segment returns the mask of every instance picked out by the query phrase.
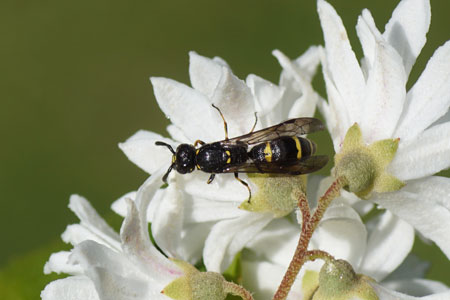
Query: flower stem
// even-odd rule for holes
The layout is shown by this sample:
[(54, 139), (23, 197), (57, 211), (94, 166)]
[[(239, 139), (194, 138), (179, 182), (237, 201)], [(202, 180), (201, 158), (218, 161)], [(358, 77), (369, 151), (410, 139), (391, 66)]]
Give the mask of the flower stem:
[(223, 284), (224, 290), (226, 292), (233, 295), (238, 296), (245, 300), (253, 300), (253, 295), (252, 297), (251, 293), (241, 286), (235, 283), (227, 281), (226, 280)]
[(278, 289), (273, 298), (273, 300), (285, 300), (301, 268), (306, 261), (318, 258), (329, 260), (332, 256), (322, 251), (317, 250), (311, 251), (307, 251), (310, 240), (314, 232), (323, 216), (331, 201), (339, 196), (341, 187), (345, 186), (345, 179), (341, 178), (337, 178), (331, 185), (322, 197), (318, 200), (318, 205), (312, 217), (311, 218), (308, 202), (305, 195), (301, 195), (299, 201), (299, 207), (302, 214), (302, 228), (301, 233), (296, 250), (288, 268)]
[(305, 256), (305, 261), (313, 261), (317, 259), (321, 259), (325, 261), (334, 261), (335, 259), (333, 256), (328, 253), (324, 251), (318, 250), (309, 250), (311, 251), (306, 251)]

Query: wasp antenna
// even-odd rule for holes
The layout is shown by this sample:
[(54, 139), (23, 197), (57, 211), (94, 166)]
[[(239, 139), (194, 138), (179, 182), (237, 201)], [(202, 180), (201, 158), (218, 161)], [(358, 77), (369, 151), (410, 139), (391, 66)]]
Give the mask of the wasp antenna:
[(171, 145), (168, 144), (160, 141), (156, 141), (155, 144), (155, 145), (160, 146), (164, 146), (168, 148), (172, 153), (173, 154), (175, 155), (175, 152), (171, 146)]
[(225, 136), (225, 140), (228, 140), (228, 135), (227, 122), (226, 122), (224, 117), (221, 111), (218, 107), (213, 104), (212, 103), (212, 107), (216, 109), (219, 113), (222, 119), (223, 119), (224, 125)]
[(172, 163), (163, 177), (162, 179), (164, 183), (167, 183), (167, 179), (169, 174), (171, 171), (173, 167), (173, 165)]

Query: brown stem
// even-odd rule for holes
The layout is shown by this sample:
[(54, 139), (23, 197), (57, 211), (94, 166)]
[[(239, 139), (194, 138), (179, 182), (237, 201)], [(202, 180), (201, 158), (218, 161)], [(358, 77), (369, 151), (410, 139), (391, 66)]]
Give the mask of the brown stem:
[(299, 200), (299, 205), (302, 215), (303, 220), (301, 234), (293, 257), (278, 289), (273, 298), (273, 300), (285, 300), (301, 268), (308, 258), (313, 258), (314, 256), (308, 256), (308, 254), (323, 254), (324, 252), (316, 250), (318, 252), (306, 251), (313, 233), (317, 227), (331, 201), (340, 195), (340, 189), (346, 184), (342, 178), (337, 178), (331, 185), (322, 197), (318, 200), (318, 205), (312, 217), (310, 217), (309, 206), (306, 198), (303, 194)]
[(314, 231), (322, 218), (326, 210), (332, 201), (334, 199), (340, 196), (340, 189), (346, 185), (346, 180), (343, 178), (337, 178), (331, 185), (322, 197), (319, 199), (317, 207), (311, 219), (311, 224), (312, 222), (313, 226), (312, 230)]
[(298, 205), (302, 215), (302, 224), (309, 222), (310, 218), (310, 210), (308, 201), (305, 194), (301, 194)]

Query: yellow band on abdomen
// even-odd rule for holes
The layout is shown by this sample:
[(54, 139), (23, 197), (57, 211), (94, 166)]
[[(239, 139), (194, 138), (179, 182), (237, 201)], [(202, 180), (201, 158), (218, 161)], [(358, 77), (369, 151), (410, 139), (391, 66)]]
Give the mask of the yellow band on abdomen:
[(296, 144), (297, 152), (298, 150), (297, 155), (297, 159), (301, 159), (302, 157), (302, 151), (300, 142), (298, 138), (298, 137), (295, 136), (291, 138), (295, 139), (294, 140)]
[(264, 150), (265, 158), (265, 159), (267, 162), (271, 162), (272, 158), (272, 152), (270, 144), (270, 142), (266, 142), (266, 146)]

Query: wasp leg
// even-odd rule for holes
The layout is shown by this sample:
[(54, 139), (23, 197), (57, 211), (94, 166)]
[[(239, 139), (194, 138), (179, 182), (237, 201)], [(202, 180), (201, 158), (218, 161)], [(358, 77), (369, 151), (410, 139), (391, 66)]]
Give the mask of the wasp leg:
[(249, 133), (252, 133), (254, 130), (257, 124), (258, 119), (257, 114), (257, 112), (254, 113), (255, 117), (255, 122), (252, 128)]
[(215, 176), (215, 175), (216, 174), (212, 173), (209, 178), (207, 182), (207, 184), (209, 184), (214, 180)]
[(218, 107), (213, 104), (212, 105), (213, 107), (218, 110), (219, 113), (222, 118), (224, 123), (225, 139), (226, 140), (228, 140), (228, 135), (227, 122), (226, 122), (224, 117), (222, 113)]
[(235, 171), (234, 175), (236, 179), (248, 189), (249, 194), (248, 203), (250, 203), (251, 195), (251, 190), (248, 184), (249, 183), (247, 183), (238, 177), (238, 173), (236, 172)]
[(194, 144), (194, 147), (197, 147), (198, 144), (203, 145), (206, 143), (200, 140), (196, 140)]

